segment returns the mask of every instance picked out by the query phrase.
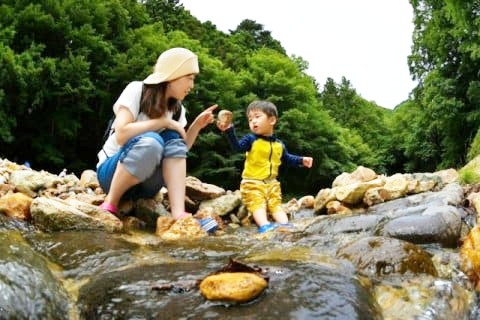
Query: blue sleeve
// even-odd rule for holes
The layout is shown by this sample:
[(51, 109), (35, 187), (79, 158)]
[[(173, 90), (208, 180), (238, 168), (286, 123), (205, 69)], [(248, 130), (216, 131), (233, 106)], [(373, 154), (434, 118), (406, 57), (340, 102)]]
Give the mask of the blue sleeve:
[(282, 141), (281, 143), (283, 147), (283, 151), (282, 158), (281, 157), (282, 164), (286, 164), (287, 166), (294, 167), (303, 167), (303, 157), (288, 153), (286, 146), (285, 146)]
[(232, 149), (238, 152), (245, 152), (250, 150), (253, 142), (255, 141), (255, 136), (251, 134), (248, 134), (239, 140), (237, 139), (234, 126), (232, 125), (230, 128), (225, 131), (227, 139)]

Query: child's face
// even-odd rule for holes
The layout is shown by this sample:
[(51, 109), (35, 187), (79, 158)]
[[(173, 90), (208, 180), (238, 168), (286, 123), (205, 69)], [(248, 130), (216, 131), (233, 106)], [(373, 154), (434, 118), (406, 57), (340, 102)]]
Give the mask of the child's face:
[(252, 132), (259, 135), (263, 135), (268, 136), (273, 134), (274, 126), (276, 122), (276, 117), (272, 116), (269, 116), (260, 110), (251, 110), (248, 114), (249, 127)]

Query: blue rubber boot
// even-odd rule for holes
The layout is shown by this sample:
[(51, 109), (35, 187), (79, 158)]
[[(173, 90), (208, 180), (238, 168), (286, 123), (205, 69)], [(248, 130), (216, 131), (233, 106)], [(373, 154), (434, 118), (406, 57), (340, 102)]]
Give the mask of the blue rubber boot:
[(273, 230), (278, 227), (278, 225), (274, 223), (268, 223), (268, 224), (261, 226), (258, 228), (258, 232), (260, 233), (264, 233), (268, 231)]

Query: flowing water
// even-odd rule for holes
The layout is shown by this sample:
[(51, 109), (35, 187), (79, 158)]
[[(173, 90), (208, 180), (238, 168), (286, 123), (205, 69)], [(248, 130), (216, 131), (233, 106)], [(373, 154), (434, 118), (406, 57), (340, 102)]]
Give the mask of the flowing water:
[[(44, 233), (33, 229), (27, 225), (0, 218), (0, 319), (277, 319), (381, 319), (385, 318), (375, 296), (375, 286), (383, 285), (359, 275), (351, 263), (335, 257), (335, 251), (339, 246), (364, 236), (361, 232), (352, 233), (306, 234), (301, 232), (257, 234), (254, 227), (228, 230), (225, 235), (173, 242), (162, 242), (150, 231), (115, 234), (87, 231)], [(208, 301), (201, 295), (197, 283), (206, 276), (224, 267), (231, 258), (262, 269), (269, 279), (268, 288), (252, 302), (242, 304)], [(417, 279), (436, 282), (437, 289), (431, 289), (434, 297), (419, 319), (475, 318), (470, 295), (459, 296), (451, 281), (443, 281), (420, 275)], [(463, 307), (456, 314), (451, 304), (445, 303), (448, 293)], [(387, 285), (390, 290), (401, 287), (402, 282)]]

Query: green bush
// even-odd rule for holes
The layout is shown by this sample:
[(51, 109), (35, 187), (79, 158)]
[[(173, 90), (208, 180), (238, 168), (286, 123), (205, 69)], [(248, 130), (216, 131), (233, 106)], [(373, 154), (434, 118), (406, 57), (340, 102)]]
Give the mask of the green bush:
[(469, 148), (469, 150), (467, 156), (467, 161), (470, 161), (480, 154), (480, 130), (478, 130), (474, 138), (472, 143)]
[(460, 182), (463, 184), (473, 184), (480, 183), (480, 156), (477, 156), (469, 162), (462, 168), (458, 171), (459, 175)]

